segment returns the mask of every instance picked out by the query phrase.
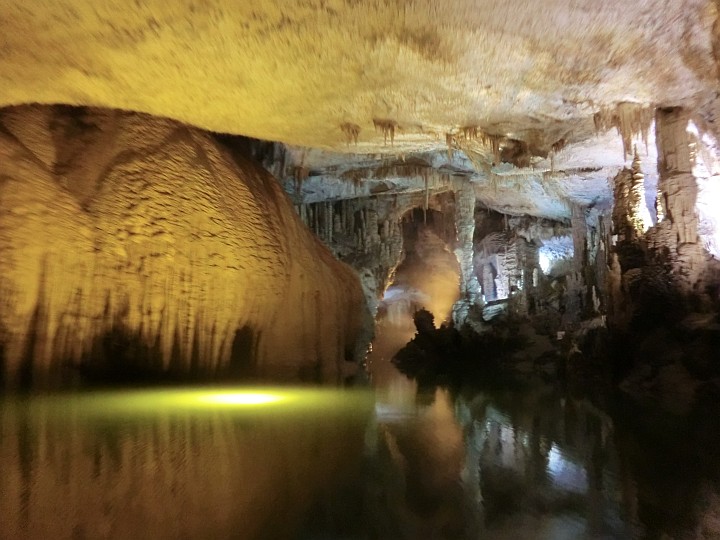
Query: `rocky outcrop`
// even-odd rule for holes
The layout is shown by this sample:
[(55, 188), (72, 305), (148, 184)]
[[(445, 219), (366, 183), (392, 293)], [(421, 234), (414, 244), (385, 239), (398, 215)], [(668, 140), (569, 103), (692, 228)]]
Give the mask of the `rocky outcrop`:
[(638, 185), (642, 180), (637, 166), (621, 172), (616, 179), (615, 208), (613, 212), (615, 252), (621, 277), (614, 280), (623, 293), (617, 294), (613, 311), (622, 318), (616, 322), (622, 326), (628, 322), (633, 312), (655, 316), (662, 313), (675, 320), (690, 312), (711, 311), (716, 308), (719, 300), (716, 290), (718, 261), (712, 254), (715, 234), (714, 225), (701, 227), (700, 223), (711, 223), (716, 213), (713, 192), (706, 188), (714, 182), (715, 149), (707, 146), (709, 139), (701, 137), (689, 111), (678, 108), (658, 109), (656, 120), (659, 177), (657, 211), (657, 224), (644, 232), (637, 210), (640, 198)]
[(339, 381), (363, 352), (368, 322), (359, 281), (353, 271), (333, 258), (331, 253), (303, 227), (281, 187), (269, 174), (237, 152), (230, 154), (207, 133), (171, 121), (108, 110), (26, 107), (1, 111), (0, 123), (0, 340), (6, 386), (61, 380), (69, 363), (92, 370), (110, 370), (120, 377), (135, 370), (166, 375), (245, 375)]

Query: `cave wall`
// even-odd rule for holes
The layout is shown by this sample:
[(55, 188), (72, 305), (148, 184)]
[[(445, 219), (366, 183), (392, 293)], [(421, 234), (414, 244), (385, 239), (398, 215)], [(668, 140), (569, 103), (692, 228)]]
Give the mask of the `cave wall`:
[(137, 370), (168, 374), (245, 375), (338, 381), (364, 350), (363, 340), (370, 331), (361, 287), (354, 272), (336, 259), (302, 224), (282, 188), (266, 171), (237, 152), (230, 153), (209, 134), (168, 120), (110, 110), (37, 106), (0, 110), (0, 345), (5, 386), (56, 381), (67, 376), (66, 365), (81, 363), (90, 369), (117, 371), (119, 375)]

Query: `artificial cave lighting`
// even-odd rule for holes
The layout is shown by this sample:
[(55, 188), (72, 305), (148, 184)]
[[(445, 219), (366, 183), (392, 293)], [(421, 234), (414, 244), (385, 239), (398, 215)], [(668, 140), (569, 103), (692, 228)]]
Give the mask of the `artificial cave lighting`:
[(64, 393), (50, 394), (37, 401), (46, 409), (60, 415), (65, 414), (66, 403), (72, 403), (73, 409), (85, 415), (103, 417), (144, 416), (162, 413), (205, 414), (217, 411), (226, 411), (233, 414), (270, 414), (346, 408), (365, 410), (371, 405), (373, 397), (371, 392), (361, 389), (356, 390), (327, 388), (284, 387), (223, 386), (219, 387), (143, 389), (118, 391), (99, 391), (76, 396), (70, 401)]
[(249, 406), (265, 405), (287, 400), (288, 396), (280, 393), (258, 392), (253, 392), (242, 391), (238, 392), (226, 392), (210, 393), (206, 395), (201, 395), (197, 398), (200, 402), (213, 404), (224, 405)]

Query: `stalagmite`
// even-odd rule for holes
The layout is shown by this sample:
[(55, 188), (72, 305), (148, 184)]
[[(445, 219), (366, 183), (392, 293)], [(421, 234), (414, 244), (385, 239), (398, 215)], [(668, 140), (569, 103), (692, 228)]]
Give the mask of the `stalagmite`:
[(632, 166), (632, 170), (624, 169), (615, 177), (613, 218), (615, 233), (620, 241), (634, 241), (641, 238), (646, 228), (643, 216), (644, 197), (645, 197), (644, 175), (641, 170), (641, 164), (636, 151)]

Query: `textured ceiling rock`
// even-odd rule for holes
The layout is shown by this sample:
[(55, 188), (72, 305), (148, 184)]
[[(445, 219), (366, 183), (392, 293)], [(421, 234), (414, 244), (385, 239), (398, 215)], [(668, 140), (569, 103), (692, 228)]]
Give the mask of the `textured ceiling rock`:
[(543, 156), (553, 144), (578, 142), (592, 135), (592, 114), (622, 102), (694, 106), (717, 85), (712, 36), (717, 7), (711, 0), (603, 0), (321, 0), (251, 1), (141, 0), (35, 1), (3, 0), (0, 9), (0, 104), (41, 103), (85, 104), (135, 110), (178, 119), (204, 128), (313, 147), (348, 148), (355, 152), (429, 150), (446, 144), (446, 134), (476, 132), (525, 142)]
[[(520, 168), (508, 162), (492, 166), (472, 152), (453, 152), (450, 156), (447, 150), (398, 156), (375, 154), (341, 153), (276, 144), (256, 143), (252, 152), (281, 183), (296, 204), (350, 199), (382, 193), (386, 195), (452, 188), (454, 178), (464, 178), (472, 183), (477, 199), (488, 207), (503, 213), (520, 215), (524, 214), (569, 221), (573, 205), (607, 208), (613, 203), (612, 180), (626, 165), (622, 138), (611, 130), (577, 143), (569, 144), (550, 157), (535, 159), (532, 166)], [(648, 212), (653, 211), (657, 185), (657, 153), (654, 124), (647, 132), (647, 141), (633, 140), (645, 179)], [(226, 137), (228, 144), (236, 146), (238, 138)]]

